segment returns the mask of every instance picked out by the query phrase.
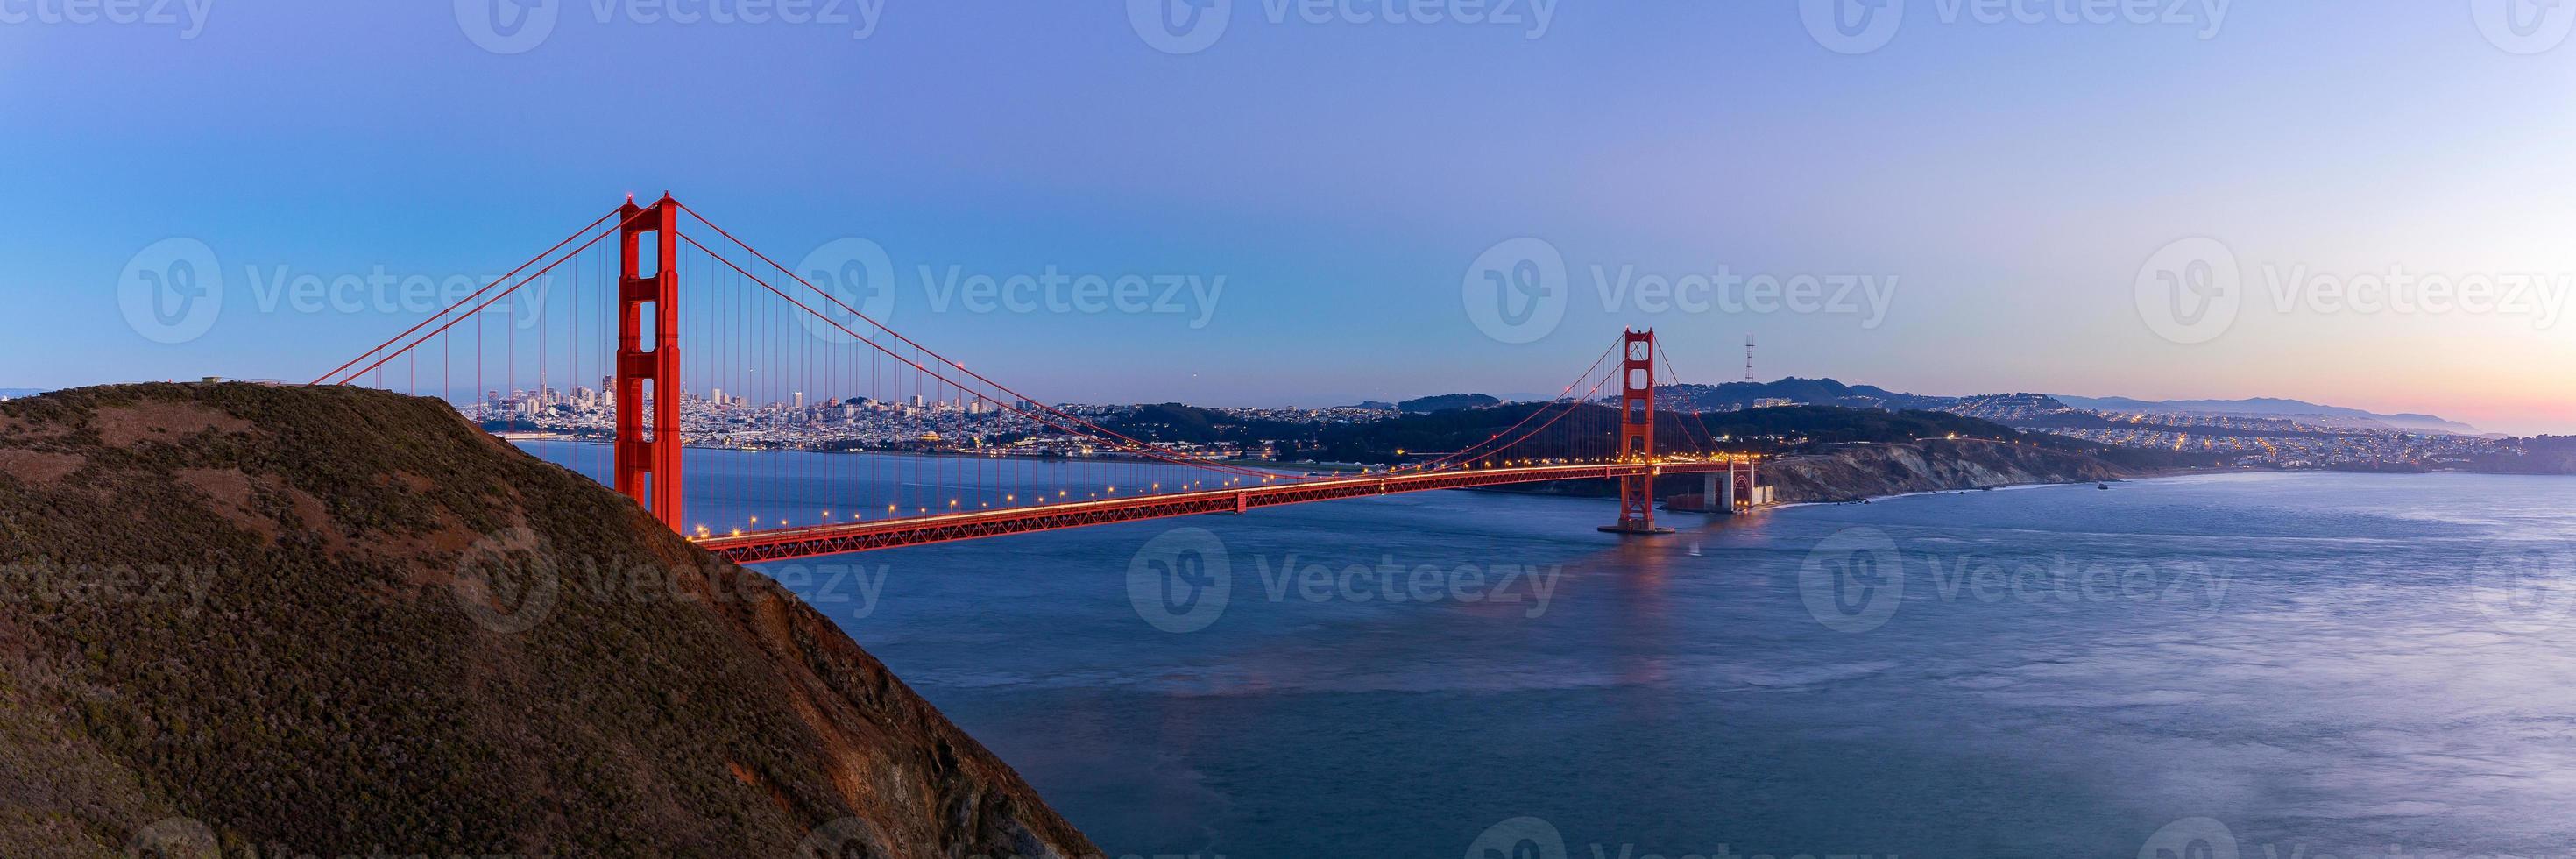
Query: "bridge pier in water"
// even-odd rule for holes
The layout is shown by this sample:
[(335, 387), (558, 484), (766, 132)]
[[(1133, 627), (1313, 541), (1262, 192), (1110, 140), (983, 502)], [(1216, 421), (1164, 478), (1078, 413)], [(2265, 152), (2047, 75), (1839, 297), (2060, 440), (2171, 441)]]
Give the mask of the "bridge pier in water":
[(1704, 511), (1712, 514), (1722, 511), (1739, 515), (1772, 503), (1771, 488), (1758, 486), (1758, 460), (1750, 456), (1729, 458), (1723, 472), (1712, 471), (1703, 474), (1702, 506)]

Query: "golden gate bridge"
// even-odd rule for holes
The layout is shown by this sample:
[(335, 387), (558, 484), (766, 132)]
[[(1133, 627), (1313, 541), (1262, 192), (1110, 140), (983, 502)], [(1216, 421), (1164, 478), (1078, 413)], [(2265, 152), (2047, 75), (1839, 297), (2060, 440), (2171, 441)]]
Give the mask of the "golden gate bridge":
[[(882, 324), (813, 280), (841, 283), (841, 272), (791, 270), (667, 194), (649, 205), (629, 200), (503, 276), (313, 380), (313, 384), (359, 384), (451, 399), (459, 383), (471, 384), (487, 420), (497, 410), (501, 382), (512, 415), (531, 408), (517, 386), (535, 383), (534, 409), (553, 404), (553, 380), (600, 377), (606, 481), (666, 526), (736, 563), (779, 560), (1179, 516), (1242, 513), (1275, 506), (1425, 491), (1573, 480), (1613, 480), (1619, 488), (1619, 513), (1602, 531), (1627, 534), (1668, 533), (1655, 522), (1656, 480), (1665, 475), (1702, 475), (1704, 505), (1744, 508), (1755, 498), (1759, 457), (1728, 451), (1697, 416), (1657, 410), (1658, 368), (1672, 368), (1652, 331), (1624, 331), (1576, 381), (1508, 427), (1462, 449), (1359, 474), (1294, 473), (1152, 443), (1008, 387)], [(761, 416), (792, 421), (861, 410), (964, 434), (941, 442), (928, 459), (848, 456), (818, 468), (810, 460), (776, 465), (793, 473), (725, 473), (714, 487), (687, 472), (684, 402), (694, 400), (717, 422)], [(801, 527), (782, 516), (725, 523), (692, 522), (686, 497), (754, 498), (783, 477), (822, 481), (839, 501)], [(1079, 471), (1024, 455), (1000, 440), (1011, 435), (1079, 442), (1089, 455)], [(682, 381), (798, 402), (785, 416), (742, 397), (691, 394)], [(807, 391), (828, 392), (829, 406), (806, 407)], [(502, 315), (497, 337), (487, 316)]]

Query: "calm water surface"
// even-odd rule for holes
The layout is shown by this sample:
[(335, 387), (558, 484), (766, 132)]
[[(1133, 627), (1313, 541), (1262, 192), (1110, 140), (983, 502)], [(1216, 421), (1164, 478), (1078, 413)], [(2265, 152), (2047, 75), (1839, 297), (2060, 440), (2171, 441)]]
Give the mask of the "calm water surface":
[(2514, 574), (2567, 571), (2576, 524), (2576, 478), (2298, 474), (2220, 476), (1914, 497), (1862, 505), (1789, 508), (1737, 521), (1675, 515), (1676, 536), (1626, 540), (1592, 531), (1614, 511), (1608, 502), (1446, 492), (1117, 526), (770, 565), (1113, 853), (1220, 854), (1230, 857), (1668, 855), (2134, 856), (2164, 848), (2178, 856), (2571, 855), (2576, 839), (2576, 601)]

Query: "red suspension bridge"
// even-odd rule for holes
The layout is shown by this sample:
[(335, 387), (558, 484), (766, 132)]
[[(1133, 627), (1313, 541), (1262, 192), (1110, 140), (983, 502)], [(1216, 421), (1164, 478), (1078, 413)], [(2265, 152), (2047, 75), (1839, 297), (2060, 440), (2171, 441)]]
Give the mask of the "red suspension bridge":
[[(599, 478), (699, 545), (736, 562), (768, 561), (1186, 515), (1233, 514), (1282, 505), (1423, 491), (1571, 480), (1615, 480), (1621, 497), (1617, 519), (1600, 530), (1641, 535), (1668, 532), (1654, 523), (1657, 477), (1702, 474), (1704, 504), (1743, 508), (1755, 498), (1757, 458), (1728, 452), (1696, 417), (1656, 410), (1657, 368), (1671, 369), (1652, 331), (1626, 331), (1574, 382), (1507, 428), (1467, 447), (1355, 473), (1295, 473), (1242, 458), (1245, 453), (1146, 441), (1118, 428), (1115, 410), (1046, 404), (894, 331), (852, 306), (866, 277), (855, 267), (791, 270), (667, 195), (646, 206), (630, 200), (500, 278), (315, 379), (314, 384), (356, 384), (437, 395), (489, 429), (533, 429), (586, 442), (556, 459)], [(751, 466), (702, 458), (691, 475), (688, 448), (776, 450), (792, 447), (856, 454), (769, 457)], [(691, 503), (717, 511), (715, 520), (690, 518)]]

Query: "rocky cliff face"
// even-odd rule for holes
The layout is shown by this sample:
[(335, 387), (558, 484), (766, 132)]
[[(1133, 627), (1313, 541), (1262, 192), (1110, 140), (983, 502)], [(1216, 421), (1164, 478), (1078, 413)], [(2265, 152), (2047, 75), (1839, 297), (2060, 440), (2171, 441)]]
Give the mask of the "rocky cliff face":
[(475, 855), (809, 857), (1081, 856), (1097, 851), (1012, 772), (812, 609), (763, 576), (714, 560), (602, 487), (479, 433), (438, 402), (362, 390), (228, 385), (141, 385), (66, 391), (0, 405), (0, 856)]
[(2092, 482), (2139, 476), (2134, 472), (2085, 455), (2021, 444), (1965, 439), (1961, 440), (1928, 440), (1899, 444), (1853, 444), (1779, 461), (1763, 471), (1763, 482), (1776, 486), (1777, 500), (1786, 503), (1846, 501), (1893, 494), (2043, 483)]

